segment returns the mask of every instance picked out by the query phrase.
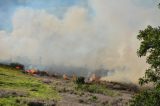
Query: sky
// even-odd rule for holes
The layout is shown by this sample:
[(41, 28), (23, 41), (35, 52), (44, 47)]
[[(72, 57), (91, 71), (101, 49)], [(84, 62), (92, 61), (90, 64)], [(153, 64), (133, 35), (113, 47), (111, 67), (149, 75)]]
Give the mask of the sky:
[(157, 0), (88, 0), (0, 0), (0, 61), (18, 62), (22, 63), (26, 65), (30, 64), (34, 65), (50, 67), (53, 71), (55, 69), (60, 71), (62, 70), (66, 72), (76, 67), (79, 73), (81, 72), (80, 68), (83, 69), (85, 68), (88, 74), (98, 69), (114, 70), (114, 75), (103, 78), (106, 80), (110, 80), (127, 81), (137, 82), (138, 78), (144, 75), (144, 71), (147, 67), (145, 62), (145, 58), (138, 58), (136, 52), (139, 46), (139, 41), (135, 38), (138, 34), (139, 30), (146, 28), (148, 24), (157, 27), (160, 23), (160, 11), (157, 6), (159, 1)]
[(42, 9), (58, 16), (62, 16), (67, 9), (68, 8), (75, 5), (82, 6), (87, 6), (87, 1), (85, 0), (46, 0), (48, 1), (44, 0), (1, 0), (0, 3), (0, 20), (4, 23), (0, 23), (0, 29), (2, 29), (11, 30), (12, 26), (11, 22), (12, 16), (17, 9), (20, 8), (27, 8), (25, 7), (36, 9)]
[[(48, 1), (44, 0), (1, 0), (0, 3), (0, 20), (4, 23), (0, 23), (0, 29), (12, 30), (11, 20), (12, 16), (16, 10), (18, 8), (22, 8), (27, 7), (35, 9), (43, 9), (49, 12), (56, 14), (58, 16), (63, 16), (64, 12), (66, 12), (67, 9), (72, 6), (82, 6), (88, 8), (89, 8), (88, 5), (89, 5), (88, 0), (46, 0)], [(145, 3), (144, 0), (132, 0), (133, 4), (139, 6), (141, 6), (145, 8), (153, 8), (153, 6), (155, 6), (157, 2), (156, 0), (145, 0)]]

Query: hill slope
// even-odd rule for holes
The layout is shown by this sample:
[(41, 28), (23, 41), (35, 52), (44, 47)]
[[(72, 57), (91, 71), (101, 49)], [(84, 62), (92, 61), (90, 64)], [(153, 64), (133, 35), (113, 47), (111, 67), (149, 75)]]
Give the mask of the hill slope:
[(77, 84), (73, 82), (75, 81), (69, 80), (65, 80), (62, 78), (57, 77), (41, 76), (34, 76), (25, 74), (18, 70), (8, 67), (0, 66), (0, 106), (56, 106), (94, 106), (92, 105), (99, 106), (126, 106), (130, 105), (128, 103), (130, 99), (134, 92), (128, 90), (126, 89), (130, 89), (129, 85), (125, 85), (118, 83), (108, 82), (102, 83), (104, 84), (99, 83), (83, 84)]
[(0, 67), (0, 106), (17, 106), (33, 105), (37, 103), (38, 104), (43, 104), (40, 102), (45, 102), (45, 104), (55, 104), (53, 103), (59, 99), (59, 97), (58, 93), (55, 89), (48, 85), (43, 83), (42, 82), (39, 78), (36, 78), (32, 76), (24, 74), (18, 70), (9, 68), (7, 67)]

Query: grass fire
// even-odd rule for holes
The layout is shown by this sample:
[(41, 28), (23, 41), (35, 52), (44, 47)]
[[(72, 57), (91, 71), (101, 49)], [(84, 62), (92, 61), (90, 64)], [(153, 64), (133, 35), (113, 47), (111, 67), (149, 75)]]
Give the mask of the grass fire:
[(160, 106), (160, 22), (160, 5), (159, 1), (149, 0), (64, 0), (0, 0), (0, 106)]
[[(58, 74), (50, 73), (46, 71), (33, 69), (26, 69), (25, 71), (25, 67), (21, 68), (16, 68), (22, 66), (21, 64), (15, 64), (14, 66), (11, 64), (1, 64), (0, 67), (0, 88), (1, 92), (0, 93), (0, 105), (12, 105), (19, 106), (17, 105), (35, 106), (39, 106), (43, 105), (44, 106), (67, 105), (71, 106), (76, 105), (80, 106), (81, 105), (109, 105), (107, 104), (114, 105), (124, 105), (129, 104), (129, 100), (134, 93), (138, 91), (138, 87), (136, 85), (132, 84), (126, 84), (103, 81), (101, 81), (100, 77), (97, 77), (95, 73), (89, 77), (76, 76), (75, 72), (72, 76), (65, 74)], [(108, 98), (107, 100), (104, 98)]]

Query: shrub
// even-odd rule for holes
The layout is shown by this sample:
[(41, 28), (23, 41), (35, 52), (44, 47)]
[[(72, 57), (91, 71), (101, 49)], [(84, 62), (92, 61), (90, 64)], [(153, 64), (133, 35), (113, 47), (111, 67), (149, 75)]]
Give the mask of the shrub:
[(130, 100), (131, 106), (160, 106), (160, 87), (156, 88), (155, 88), (151, 90), (146, 90), (141, 92), (133, 97), (131, 101)]
[(113, 91), (109, 89), (104, 85), (96, 84), (77, 84), (76, 89), (77, 90), (84, 91), (92, 93), (96, 93), (101, 94), (112, 96), (117, 96), (118, 94), (118, 92), (114, 91)]
[(83, 77), (79, 77), (77, 78), (75, 83), (78, 84), (85, 84), (85, 78)]
[(88, 99), (93, 102), (97, 101), (98, 97), (97, 99), (97, 96), (90, 96), (92, 97)]

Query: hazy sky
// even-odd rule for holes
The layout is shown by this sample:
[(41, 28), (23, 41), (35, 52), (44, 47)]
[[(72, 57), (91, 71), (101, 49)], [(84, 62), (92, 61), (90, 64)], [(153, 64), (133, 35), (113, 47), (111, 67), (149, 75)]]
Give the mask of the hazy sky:
[(12, 26), (11, 20), (13, 15), (16, 10), (16, 9), (21, 8), (30, 7), (28, 8), (37, 9), (42, 9), (47, 11), (53, 14), (56, 14), (58, 16), (62, 15), (63, 17), (64, 12), (70, 7), (76, 5), (83, 6), (87, 7), (87, 0), (0, 0), (0, 19), (2, 22), (0, 24), (0, 29), (2, 29), (11, 30), (11, 26)]
[[(63, 16), (65, 12), (66, 12), (69, 7), (74, 6), (82, 6), (86, 8), (90, 8), (91, 9), (89, 6), (88, 0), (0, 0), (0, 18), (1, 22), (0, 25), (0, 29), (2, 29), (11, 30), (12, 26), (11, 20), (14, 13), (15, 13), (16, 9), (21, 8), (27, 7), (35, 9), (42, 9), (47, 11), (58, 16)], [(134, 5), (141, 6), (145, 8), (152, 8), (156, 6), (158, 0), (131, 0), (133, 4)], [(118, 3), (116, 0), (115, 3), (117, 2), (118, 5)], [(92, 13), (94, 11), (93, 9)], [(123, 0), (122, 1), (123, 3)]]
[(90, 69), (95, 70), (99, 68), (104, 68), (110, 70), (116, 70), (115, 75), (110, 78), (106, 77), (113, 80), (126, 80), (137, 81), (138, 78), (143, 75), (146, 68), (145, 59), (139, 59), (136, 54), (136, 50), (138, 49), (139, 43), (136, 37), (140, 29), (144, 29), (147, 25), (151, 25), (156, 26), (160, 25), (160, 11), (157, 6), (159, 1), (157, 0), (0, 0), (0, 61), (6, 61), (10, 60), (23, 63), (24, 64), (32, 64), (39, 65), (39, 64), (50, 67), (56, 66), (60, 67), (64, 66), (69, 67), (85, 67)]

